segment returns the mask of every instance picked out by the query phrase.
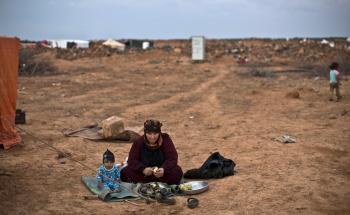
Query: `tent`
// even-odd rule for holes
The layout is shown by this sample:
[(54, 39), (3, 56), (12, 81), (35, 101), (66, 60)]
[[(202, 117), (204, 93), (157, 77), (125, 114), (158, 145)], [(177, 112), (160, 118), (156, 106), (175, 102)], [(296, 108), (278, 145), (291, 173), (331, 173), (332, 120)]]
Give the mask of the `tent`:
[(141, 40), (129, 39), (131, 40), (127, 40), (125, 44), (127, 48), (131, 48), (144, 49), (152, 48), (154, 47), (154, 43), (153, 41), (145, 40)]
[(19, 57), (20, 41), (16, 38), (0, 37), (0, 145), (7, 149), (17, 144), (21, 141), (21, 137), (17, 132), (15, 128), (16, 105), (17, 89), (17, 84), (19, 61)]
[(81, 40), (48, 40), (52, 48), (64, 48), (64, 49), (68, 48), (68, 44), (71, 43), (75, 43), (76, 46), (74, 47), (79, 48), (89, 48), (89, 41)]
[(121, 51), (124, 51), (125, 49), (125, 44), (119, 42), (112, 39), (109, 39), (102, 43), (105, 46), (109, 46), (107, 47), (115, 48)]

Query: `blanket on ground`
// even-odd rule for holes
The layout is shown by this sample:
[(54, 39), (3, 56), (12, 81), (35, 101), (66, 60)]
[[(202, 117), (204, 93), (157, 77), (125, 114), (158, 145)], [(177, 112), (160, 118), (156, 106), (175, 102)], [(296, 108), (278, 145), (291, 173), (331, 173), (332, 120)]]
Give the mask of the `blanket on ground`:
[[(102, 129), (97, 125), (99, 124), (93, 124), (91, 125), (84, 126), (82, 127), (74, 130), (68, 129), (63, 132), (64, 135), (68, 137), (80, 137), (91, 140), (104, 140), (106, 139), (97, 132)], [(112, 140), (116, 140), (132, 142), (139, 138), (140, 136), (141, 135), (137, 132), (141, 129), (137, 128), (134, 128), (128, 127), (121, 133), (116, 137)]]
[(121, 182), (121, 189), (122, 191), (118, 193), (112, 193), (107, 189), (99, 189), (98, 187), (98, 183), (96, 177), (90, 176), (82, 176), (81, 179), (82, 181), (89, 190), (94, 194), (98, 196), (101, 200), (106, 201), (119, 201), (132, 200), (136, 200), (140, 199), (139, 195), (134, 193), (133, 189), (135, 185), (131, 183)]

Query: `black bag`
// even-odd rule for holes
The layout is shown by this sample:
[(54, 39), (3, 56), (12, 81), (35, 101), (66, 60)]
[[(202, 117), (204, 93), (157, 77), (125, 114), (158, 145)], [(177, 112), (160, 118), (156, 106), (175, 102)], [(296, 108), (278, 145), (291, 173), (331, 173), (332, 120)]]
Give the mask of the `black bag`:
[(20, 109), (16, 109), (15, 124), (25, 124), (26, 122), (25, 111), (24, 111)]
[(184, 178), (193, 179), (201, 179), (218, 178), (222, 178), (226, 176), (234, 175), (234, 167), (237, 165), (231, 159), (227, 159), (222, 156), (219, 152), (216, 152), (211, 155), (208, 158), (200, 168), (196, 169), (192, 169), (185, 172), (184, 177)]

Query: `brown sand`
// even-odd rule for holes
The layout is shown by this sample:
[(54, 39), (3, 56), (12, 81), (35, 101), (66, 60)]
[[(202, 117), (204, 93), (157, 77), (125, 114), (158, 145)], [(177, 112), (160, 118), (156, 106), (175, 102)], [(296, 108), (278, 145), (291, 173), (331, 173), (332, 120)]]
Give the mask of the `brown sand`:
[[(272, 65), (258, 68), (272, 72), (272, 77), (260, 77), (250, 76), (250, 65), (238, 66), (232, 57), (226, 56), (200, 64), (192, 64), (187, 56), (169, 55), (165, 58), (161, 49), (144, 53), (119, 55), (100, 58), (84, 58), (72, 61), (57, 59), (50, 53), (44, 54), (45, 59), (51, 59), (61, 72), (57, 75), (21, 77), (19, 83), (18, 107), (27, 112), (27, 124), (18, 126), (61, 150), (71, 153), (73, 157), (95, 170), (100, 163), (102, 154), (108, 146), (116, 155), (119, 163), (128, 155), (131, 143), (95, 142), (78, 138), (68, 138), (61, 135), (64, 129), (75, 128), (116, 115), (123, 117), (127, 126), (141, 126), (146, 118), (155, 118), (164, 122), (163, 130), (171, 135), (179, 154), (179, 163), (184, 171), (200, 166), (211, 153), (217, 151), (236, 162), (236, 175), (221, 179), (209, 180), (210, 191), (194, 196), (200, 200), (200, 206), (192, 210), (186, 207), (186, 197), (176, 197), (177, 203), (173, 206), (167, 206), (156, 203), (147, 204), (143, 201), (137, 201), (138, 206), (126, 202), (118, 203), (107, 203), (97, 200), (84, 200), (84, 196), (91, 194), (80, 181), (80, 176), (96, 174), (69, 159), (62, 164), (56, 159), (57, 153), (30, 135), (20, 132), (25, 142), (7, 151), (0, 151), (0, 214), (204, 214), (350, 214), (350, 161), (349, 156), (350, 144), (350, 81), (343, 81), (341, 88), (343, 99), (338, 103), (328, 101), (328, 82), (326, 78), (315, 78), (300, 72), (290, 72), (291, 65)], [(297, 139), (297, 144), (282, 144), (271, 139), (288, 133)], [(300, 97), (296, 98), (286, 95), (296, 90)]]

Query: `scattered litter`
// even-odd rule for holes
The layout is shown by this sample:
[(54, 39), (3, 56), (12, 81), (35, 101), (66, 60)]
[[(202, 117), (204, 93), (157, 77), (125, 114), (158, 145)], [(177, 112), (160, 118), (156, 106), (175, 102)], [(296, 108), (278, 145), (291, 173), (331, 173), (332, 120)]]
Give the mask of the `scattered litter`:
[(188, 198), (187, 200), (187, 204), (188, 208), (192, 209), (196, 208), (199, 204), (199, 200), (196, 198), (190, 197), (192, 198)]
[(236, 48), (232, 49), (229, 51), (232, 53), (239, 53), (240, 50)]
[(57, 83), (52, 83), (52, 86), (61, 86), (61, 83), (59, 82)]
[(12, 176), (12, 173), (6, 172), (0, 172), (0, 176)]
[(237, 62), (239, 64), (245, 64), (249, 62), (249, 59), (246, 57), (245, 56), (243, 57), (239, 56), (241, 57), (238, 57)]
[(273, 138), (273, 140), (278, 141), (282, 143), (296, 143), (296, 139), (291, 137), (292, 136), (286, 135), (281, 135), (283, 136)]

